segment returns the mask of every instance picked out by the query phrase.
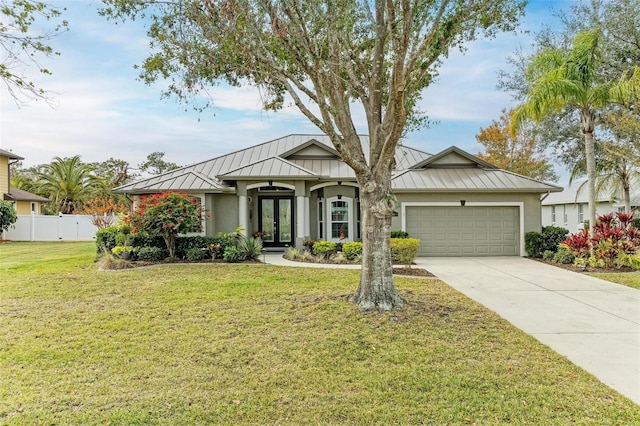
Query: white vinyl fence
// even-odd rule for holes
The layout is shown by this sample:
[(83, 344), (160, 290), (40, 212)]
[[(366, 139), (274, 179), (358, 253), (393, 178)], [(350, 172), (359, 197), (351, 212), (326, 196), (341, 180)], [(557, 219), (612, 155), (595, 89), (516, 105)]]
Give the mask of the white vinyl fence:
[(91, 216), (85, 215), (70, 215), (60, 214), (58, 215), (18, 215), (18, 219), (15, 224), (15, 228), (10, 228), (4, 234), (4, 239), (16, 241), (88, 241), (95, 240), (95, 235), (98, 229), (92, 222)]

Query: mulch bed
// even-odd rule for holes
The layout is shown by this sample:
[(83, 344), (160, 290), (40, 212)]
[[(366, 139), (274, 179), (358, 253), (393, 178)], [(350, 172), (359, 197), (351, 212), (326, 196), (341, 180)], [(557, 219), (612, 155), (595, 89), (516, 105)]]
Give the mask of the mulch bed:
[(393, 274), (398, 275), (418, 277), (437, 277), (427, 270), (422, 268), (393, 267)]
[(615, 268), (602, 268), (586, 267), (585, 269), (577, 267), (572, 264), (563, 264), (554, 262), (549, 260), (534, 258), (529, 257), (529, 259), (567, 270), (579, 273), (632, 273), (636, 271), (631, 268), (627, 267)]
[[(415, 267), (408, 268), (404, 266), (399, 266), (395, 265), (393, 268), (393, 274), (398, 275), (418, 277), (437, 277), (427, 270), (423, 268), (413, 268)], [(335, 262), (330, 259), (321, 259), (317, 257), (307, 261), (299, 260), (289, 260), (293, 262), (306, 263), (317, 263), (326, 264), (343, 265), (347, 264), (352, 265), (355, 263), (339, 263)]]

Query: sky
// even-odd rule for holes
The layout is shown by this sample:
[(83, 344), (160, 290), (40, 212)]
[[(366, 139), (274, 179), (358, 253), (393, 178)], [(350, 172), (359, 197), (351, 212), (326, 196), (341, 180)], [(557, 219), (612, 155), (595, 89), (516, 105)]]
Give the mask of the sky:
[[(215, 87), (212, 91), (214, 108), (198, 112), (172, 98), (161, 98), (162, 84), (144, 85), (133, 66), (142, 62), (149, 52), (145, 30), (139, 21), (116, 24), (98, 15), (99, 0), (49, 0), (50, 5), (65, 9), (63, 18), (69, 21), (69, 31), (54, 38), (51, 43), (60, 56), (41, 59), (41, 64), (53, 72), (51, 76), (41, 76), (33, 66), (25, 71), (41, 87), (53, 93), (54, 107), (41, 100), (18, 106), (3, 84), (0, 90), (0, 148), (24, 157), (23, 165), (27, 167), (51, 162), (56, 157), (80, 155), (83, 162), (100, 162), (112, 158), (125, 160), (135, 167), (154, 151), (165, 152), (163, 159), (184, 166), (294, 133), (317, 134), (321, 132), (292, 106), (277, 112), (266, 112), (261, 109), (260, 94), (256, 88)], [(496, 38), (468, 43), (464, 54), (454, 50), (443, 62), (438, 80), (424, 91), (421, 106), (435, 124), (407, 135), (404, 144), (434, 154), (454, 144), (474, 155), (483, 149), (474, 136), (500, 117), (502, 109), (514, 106), (511, 95), (496, 88), (499, 70), (509, 70), (507, 59), (519, 46), (525, 50), (531, 47), (532, 35), (546, 25), (557, 24), (555, 11), (566, 10), (574, 1), (530, 0), (518, 32), (502, 34)], [(364, 119), (356, 122), (359, 132), (366, 133)], [(557, 164), (556, 169), (562, 180), (569, 175)]]

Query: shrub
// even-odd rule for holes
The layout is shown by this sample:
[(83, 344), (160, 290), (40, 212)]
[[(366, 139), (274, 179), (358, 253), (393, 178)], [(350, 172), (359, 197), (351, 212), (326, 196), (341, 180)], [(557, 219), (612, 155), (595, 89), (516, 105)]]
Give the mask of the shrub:
[(336, 251), (336, 243), (329, 241), (319, 241), (313, 244), (313, 252), (318, 256), (325, 258)]
[(557, 252), (559, 244), (564, 240), (569, 232), (567, 229), (561, 227), (549, 226), (543, 227), (541, 232), (527, 232), (525, 235), (525, 249), (530, 257), (537, 258), (542, 258), (545, 251)]
[(561, 243), (566, 246), (567, 246), (574, 255), (575, 256), (581, 258), (587, 257), (589, 254), (589, 229), (583, 229), (575, 234), (572, 234)]
[(308, 262), (312, 260), (313, 260), (313, 256), (311, 252), (309, 250), (305, 249), (299, 252), (299, 259), (302, 261)]
[(131, 244), (134, 248), (153, 247), (159, 248), (165, 250), (166, 246), (162, 237), (158, 236), (150, 236), (146, 234), (142, 233), (138, 233), (132, 235), (130, 239)]
[(544, 243), (544, 238), (543, 233), (539, 232), (532, 231), (525, 234), (525, 249), (527, 253), (530, 257), (537, 258), (541, 258), (544, 251), (543, 249)]
[(390, 237), (393, 238), (408, 238), (409, 236), (409, 234), (407, 232), (403, 231), (391, 231), (390, 233)]
[(226, 247), (223, 254), (223, 258), (225, 262), (235, 263), (236, 262), (240, 262), (244, 259), (242, 255), (242, 254), (238, 248), (232, 245)]
[(196, 236), (181, 236), (176, 239), (175, 253), (175, 257), (188, 259), (187, 254), (190, 250), (195, 249), (206, 249), (207, 245), (209, 244), (208, 237), (198, 235)]
[(129, 260), (130, 256), (133, 251), (133, 247), (131, 246), (127, 246), (117, 245), (111, 249), (111, 253), (115, 256), (121, 258)]
[(399, 262), (409, 268), (417, 256), (420, 246), (420, 240), (413, 238), (391, 238), (391, 244), (392, 258), (396, 255)]
[(117, 244), (116, 240), (119, 231), (116, 226), (106, 227), (108, 228), (99, 229), (96, 233), (96, 243), (97, 253), (99, 257), (105, 253), (111, 253), (111, 251)]
[(157, 247), (140, 247), (137, 251), (137, 259), (141, 261), (148, 261), (155, 262), (163, 260), (166, 257), (164, 249)]
[(244, 260), (251, 260), (258, 259), (261, 254), (263, 246), (260, 238), (252, 238), (244, 238), (239, 241), (237, 247), (241, 254)]
[(630, 223), (630, 226), (634, 227), (635, 229), (639, 229), (640, 231), (640, 218), (634, 218), (636, 219), (632, 219)]
[(295, 247), (287, 247), (283, 256), (285, 259), (290, 260), (296, 260), (300, 257), (301, 251)]
[(554, 254), (553, 259), (554, 262), (564, 264), (571, 264), (575, 262), (575, 257), (569, 248), (563, 245), (561, 245), (556, 253)]
[(313, 249), (313, 247), (316, 242), (316, 240), (310, 239), (307, 239), (303, 240), (302, 244), (307, 250), (311, 252)]
[(352, 260), (354, 259), (362, 254), (363, 244), (360, 242), (350, 242), (343, 244), (342, 251), (348, 260)]
[(196, 232), (202, 229), (202, 215), (201, 206), (197, 199), (186, 194), (172, 191), (168, 192), (141, 197), (136, 209), (127, 219), (132, 226), (134, 233), (143, 232), (149, 235), (159, 235), (164, 239), (169, 257), (175, 257), (176, 241), (177, 235), (192, 232)]
[(14, 227), (16, 222), (18, 218), (16, 210), (11, 202), (0, 199), (0, 233), (9, 229), (10, 227)]
[(349, 263), (349, 259), (347, 258), (343, 252), (339, 252), (341, 253), (337, 253), (333, 258), (333, 261), (337, 264), (342, 264)]
[(542, 256), (542, 259), (547, 260), (553, 260), (554, 257), (556, 253), (555, 253), (551, 250), (545, 250)]
[[(590, 240), (589, 230), (585, 229), (568, 237), (563, 242), (577, 258), (576, 262), (580, 259), (585, 259), (584, 264), (589, 266), (610, 267), (621, 266), (618, 259), (627, 259), (621, 254), (634, 255), (640, 248), (640, 231), (632, 227), (633, 214), (621, 213), (612, 213), (599, 216), (598, 221), (594, 227), (594, 233)], [(593, 247), (593, 257), (590, 252), (589, 246), (590, 241)]]
[(185, 258), (190, 261), (199, 261), (205, 259), (206, 255), (206, 250), (199, 248), (191, 248), (187, 250), (185, 254)]
[(569, 233), (568, 229), (562, 227), (550, 226), (544, 226), (542, 230), (544, 241), (543, 251), (546, 250), (550, 250), (554, 252), (557, 252), (559, 245), (566, 237)]
[(129, 261), (115, 256), (110, 252), (104, 251), (101, 256), (98, 262), (98, 267), (104, 270), (116, 270), (132, 268), (133, 264)]
[(226, 241), (227, 241), (227, 245), (233, 245), (237, 244), (240, 240), (244, 238), (244, 233), (243, 235), (244, 228), (241, 226), (237, 226), (233, 231), (226, 233), (219, 232), (216, 237)]
[(640, 270), (640, 253), (636, 254), (629, 254), (621, 252), (616, 259), (616, 265), (619, 267), (629, 267), (635, 270)]

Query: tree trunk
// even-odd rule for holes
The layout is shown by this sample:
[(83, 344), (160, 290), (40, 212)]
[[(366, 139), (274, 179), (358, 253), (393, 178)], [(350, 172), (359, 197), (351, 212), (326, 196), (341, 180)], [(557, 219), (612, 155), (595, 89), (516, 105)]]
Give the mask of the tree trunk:
[(176, 236), (173, 234), (164, 234), (162, 235), (166, 245), (169, 259), (170, 258), (175, 258)]
[(390, 245), (390, 237), (391, 219), (396, 206), (395, 199), (390, 192), (384, 190), (385, 186), (370, 182), (360, 186), (361, 225), (363, 246), (361, 278), (359, 286), (351, 300), (357, 304), (363, 313), (401, 309), (403, 305), (403, 300), (398, 293), (394, 284)]
[(592, 237), (593, 239), (596, 220), (596, 193), (595, 188), (596, 172), (595, 149), (595, 144), (593, 132), (594, 130), (594, 118), (592, 112), (582, 112), (582, 131), (584, 135), (585, 143), (585, 152), (587, 171), (588, 200), (589, 214), (589, 245), (591, 257), (594, 255), (593, 244)]
[(625, 213), (630, 213), (631, 211), (630, 189), (630, 188), (627, 182), (623, 188), (623, 194), (625, 210)]

